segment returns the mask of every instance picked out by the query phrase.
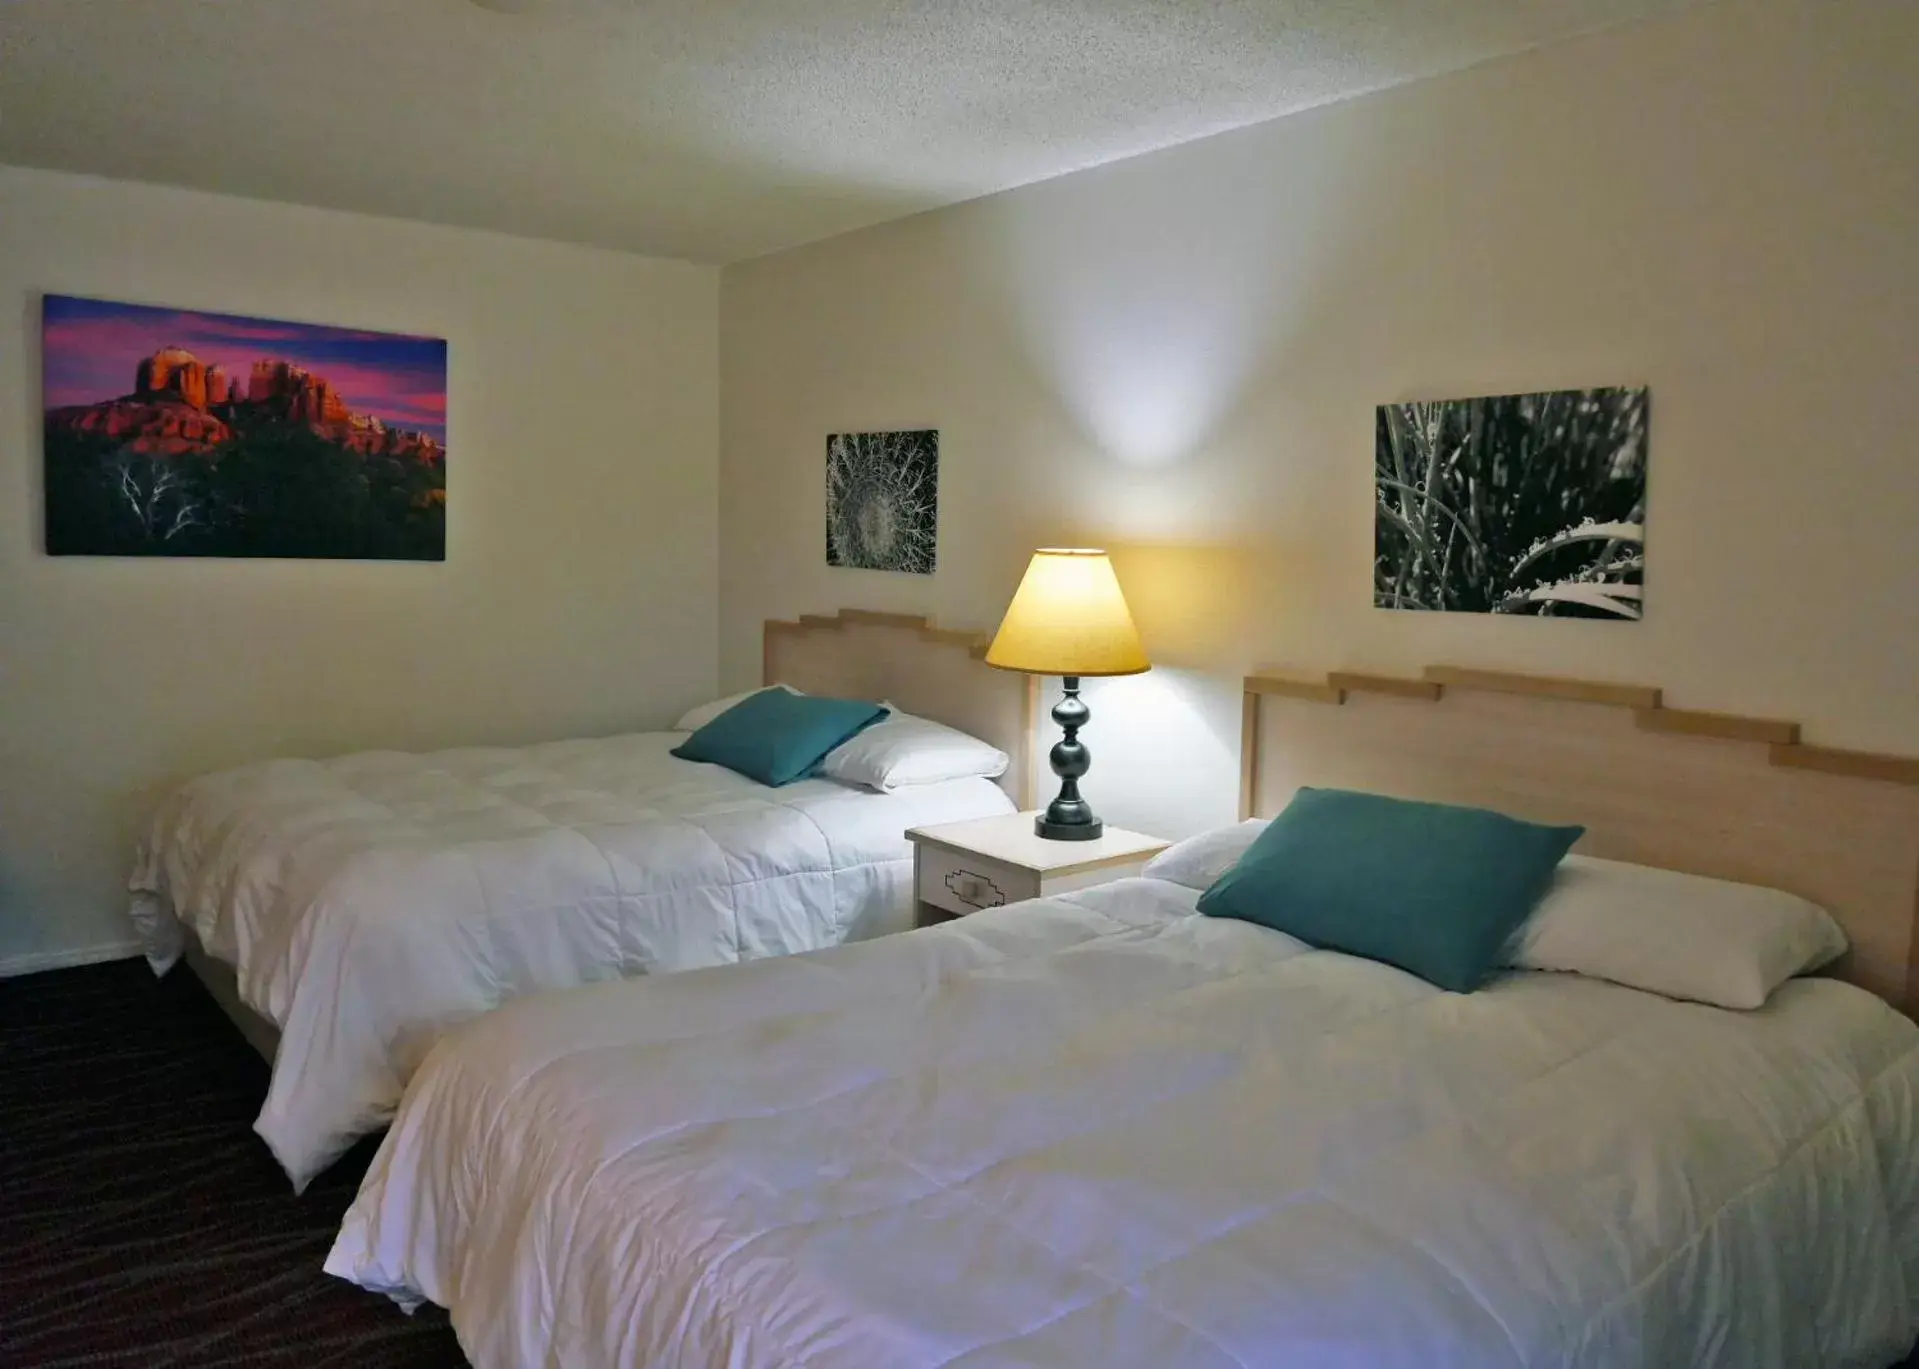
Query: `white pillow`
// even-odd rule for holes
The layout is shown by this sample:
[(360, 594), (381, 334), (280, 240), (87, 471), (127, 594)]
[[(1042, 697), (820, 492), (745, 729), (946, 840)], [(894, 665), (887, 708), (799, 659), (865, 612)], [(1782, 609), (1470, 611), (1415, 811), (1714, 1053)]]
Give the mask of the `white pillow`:
[(1213, 830), (1175, 843), (1148, 862), (1141, 872), (1143, 877), (1159, 879), (1203, 891), (1209, 888), (1235, 864), (1269, 823), (1268, 819), (1249, 819), (1234, 826)]
[(841, 782), (887, 792), (907, 787), (974, 777), (994, 778), (1004, 773), (1011, 762), (1007, 754), (983, 741), (955, 729), (898, 710), (888, 702), (889, 716), (866, 728), (828, 754), (820, 764), (819, 773)]
[(746, 699), (769, 688), (779, 688), (795, 694), (803, 693), (781, 682), (775, 685), (748, 690), (695, 707), (684, 714), (674, 725), (674, 730), (688, 732), (696, 731)]
[(1516, 935), (1507, 963), (1520, 968), (1569, 972), (1619, 983), (1668, 997), (1739, 1009), (1757, 1009), (1783, 981), (1831, 962), (1848, 948), (1845, 934), (1823, 908), (1783, 891), (1571, 854), (1564, 859), (1545, 897)]

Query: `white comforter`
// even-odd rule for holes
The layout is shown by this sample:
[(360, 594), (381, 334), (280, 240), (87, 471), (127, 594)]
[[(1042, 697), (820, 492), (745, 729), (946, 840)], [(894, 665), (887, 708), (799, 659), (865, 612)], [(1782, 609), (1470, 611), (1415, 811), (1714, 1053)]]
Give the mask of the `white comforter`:
[(1385, 966), (1320, 952), (1256, 926), (1193, 916), (1193, 891), (1137, 879), (898, 937), (802, 957), (521, 1001), (446, 1038), (419, 1072), (326, 1264), (365, 1287), (445, 1303), (476, 1366), (909, 1369), (919, 1366), (1221, 1367), (1783, 1369), (1890, 1363), (1919, 1331), (1919, 1029), (1864, 993), (1834, 982), (1793, 982), (1756, 1014), (1687, 1005), (1568, 975), (1514, 974), (1474, 996), (1448, 996)]
[(802, 951), (911, 925), (910, 826), (1011, 812), (1013, 805), (990, 780), (967, 780), (881, 795), (818, 779), (773, 790), (721, 768), (669, 756), (682, 733), (653, 733), (507, 749), (362, 754), (327, 761), (279, 760), (205, 776), (182, 787), (160, 808), (136, 857), (134, 915), (156, 969), (165, 970), (182, 952), (182, 918), (213, 957), (237, 967), (240, 996), (282, 1029), (269, 1092), (256, 1127), (299, 1188), (347, 1146), (389, 1118), (413, 1069), (442, 1029), (525, 992)]

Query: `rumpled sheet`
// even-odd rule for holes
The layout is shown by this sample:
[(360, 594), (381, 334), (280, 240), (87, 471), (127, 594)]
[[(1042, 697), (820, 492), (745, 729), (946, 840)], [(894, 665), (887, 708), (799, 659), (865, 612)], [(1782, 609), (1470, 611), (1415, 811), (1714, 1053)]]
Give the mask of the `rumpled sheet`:
[(1682, 1003), (1575, 976), (1517, 972), (1470, 996), (1450, 996), (1383, 964), (1308, 949), (1277, 931), (1194, 915), (1194, 891), (1150, 879), (1128, 881), (811, 955), (522, 1000), (443, 1039), (418, 1074), (329, 1256), (327, 1270), (375, 1291), (445, 1304), (476, 1367), (918, 1369), (922, 1366), (1359, 1369), (1802, 1369), (1890, 1364), (1919, 1329), (1919, 1028), (1861, 990), (1830, 980), (1793, 981), (1752, 1014)]

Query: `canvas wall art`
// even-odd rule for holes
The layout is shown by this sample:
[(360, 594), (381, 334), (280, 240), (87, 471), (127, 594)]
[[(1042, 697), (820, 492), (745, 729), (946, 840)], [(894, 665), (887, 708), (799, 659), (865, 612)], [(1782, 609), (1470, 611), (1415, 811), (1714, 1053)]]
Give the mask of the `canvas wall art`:
[(441, 560), (445, 557), (447, 346), (438, 339), (48, 295), (43, 310), (46, 547), (52, 555), (265, 557)]
[(1643, 615), (1648, 414), (1648, 392), (1642, 388), (1602, 388), (1379, 406), (1376, 416), (1375, 487), (1375, 604), (1383, 608), (1632, 620)]
[(936, 567), (938, 508), (939, 440), (937, 430), (834, 434), (828, 438), (826, 453), (826, 540), (828, 565), (931, 575)]

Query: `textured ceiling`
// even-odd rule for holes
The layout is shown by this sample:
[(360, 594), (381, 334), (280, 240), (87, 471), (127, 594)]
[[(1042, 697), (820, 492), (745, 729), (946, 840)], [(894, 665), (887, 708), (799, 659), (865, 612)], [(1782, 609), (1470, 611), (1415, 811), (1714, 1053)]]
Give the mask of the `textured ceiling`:
[(716, 261), (749, 257), (1669, 9), (1685, 0), (484, 0), (0, 0), (0, 160)]

